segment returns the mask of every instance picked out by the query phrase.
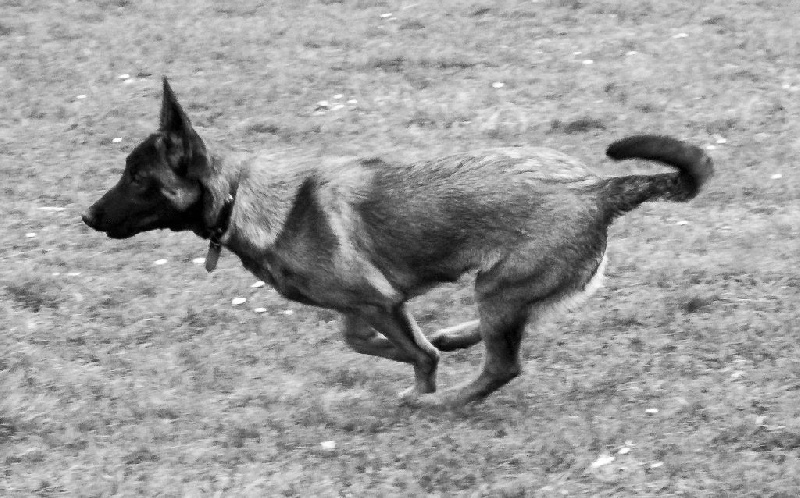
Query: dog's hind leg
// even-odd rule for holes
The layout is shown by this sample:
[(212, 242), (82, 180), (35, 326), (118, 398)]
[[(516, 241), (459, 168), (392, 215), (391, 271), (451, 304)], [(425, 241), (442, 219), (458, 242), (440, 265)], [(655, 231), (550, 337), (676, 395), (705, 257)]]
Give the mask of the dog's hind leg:
[(528, 307), (523, 301), (513, 304), (503, 299), (484, 299), (478, 302), (480, 320), (479, 333), (485, 347), (483, 365), (478, 377), (462, 385), (451, 388), (422, 400), (423, 404), (429, 404), (441, 406), (459, 406), (482, 399), (501, 387), (520, 374), (522, 370), (519, 351), (528, 318)]
[(470, 347), (476, 344), (482, 340), (480, 330), (480, 320), (473, 320), (453, 326), (437, 330), (430, 335), (430, 342), (437, 348), (442, 351), (452, 351)]
[[(458, 406), (481, 400), (519, 375), (522, 370), (520, 355), (521, 342), (527, 323), (539, 324), (555, 309), (568, 305), (574, 299), (595, 289), (600, 280), (604, 259), (590, 257), (579, 261), (534, 261), (528, 264), (522, 259), (507, 262), (487, 272), (477, 275), (476, 288), (480, 324), (479, 329), (485, 348), (483, 364), (478, 377), (462, 385), (420, 398), (420, 403), (437, 406)], [(521, 274), (521, 269), (528, 270)]]
[[(396, 361), (411, 363), (411, 358), (383, 336), (375, 331), (372, 327), (357, 315), (345, 314), (342, 329), (345, 341), (352, 349), (359, 353), (381, 357)], [(429, 336), (429, 342), (438, 350), (448, 352), (470, 347), (478, 343), (482, 340), (479, 327), (480, 320), (473, 320), (456, 325), (436, 330)]]

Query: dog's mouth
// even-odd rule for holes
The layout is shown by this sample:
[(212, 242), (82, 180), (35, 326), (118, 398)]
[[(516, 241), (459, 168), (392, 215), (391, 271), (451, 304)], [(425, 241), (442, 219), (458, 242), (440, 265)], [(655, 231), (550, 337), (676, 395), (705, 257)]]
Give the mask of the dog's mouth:
[(135, 220), (129, 220), (124, 224), (107, 228), (101, 231), (105, 232), (108, 237), (114, 239), (126, 239), (143, 232), (160, 229), (167, 229), (180, 230), (184, 228), (183, 226), (163, 218), (157, 214), (152, 214)]
[(133, 237), (138, 232), (130, 230), (118, 229), (112, 229), (104, 231), (108, 238), (115, 239), (125, 239)]
[(105, 233), (108, 238), (115, 239), (126, 239), (132, 237), (138, 233), (140, 233), (142, 230), (128, 224), (113, 226), (103, 226), (90, 218), (83, 216), (84, 223), (92, 229), (98, 232)]
[(120, 226), (110, 227), (104, 230), (103, 230), (109, 238), (116, 239), (125, 239), (130, 238), (137, 234), (151, 230), (161, 228), (158, 218), (153, 216), (132, 222), (128, 222)]

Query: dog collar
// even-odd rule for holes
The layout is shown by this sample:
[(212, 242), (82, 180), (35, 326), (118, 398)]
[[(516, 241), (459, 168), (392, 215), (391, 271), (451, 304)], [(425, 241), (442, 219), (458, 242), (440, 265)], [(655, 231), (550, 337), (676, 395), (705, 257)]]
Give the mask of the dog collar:
[(221, 239), (224, 233), (227, 231), (230, 220), (235, 198), (233, 194), (229, 194), (227, 199), (221, 210), (216, 226), (210, 229), (209, 238), (209, 246), (207, 255), (205, 261), (205, 269), (210, 273), (216, 269), (218, 260), (220, 256), (222, 246)]

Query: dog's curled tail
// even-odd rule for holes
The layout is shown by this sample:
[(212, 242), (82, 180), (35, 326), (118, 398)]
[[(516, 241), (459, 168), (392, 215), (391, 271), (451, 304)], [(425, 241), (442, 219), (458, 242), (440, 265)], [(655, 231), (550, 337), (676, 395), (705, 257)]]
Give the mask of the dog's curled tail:
[(616, 141), (608, 147), (606, 154), (614, 160), (641, 159), (656, 161), (675, 168), (678, 172), (652, 175), (635, 175), (611, 178), (602, 181), (600, 201), (609, 220), (633, 209), (643, 202), (651, 200), (664, 200), (684, 202), (694, 198), (700, 189), (713, 174), (713, 165), (711, 160), (702, 149), (671, 137), (654, 135), (635, 135)]

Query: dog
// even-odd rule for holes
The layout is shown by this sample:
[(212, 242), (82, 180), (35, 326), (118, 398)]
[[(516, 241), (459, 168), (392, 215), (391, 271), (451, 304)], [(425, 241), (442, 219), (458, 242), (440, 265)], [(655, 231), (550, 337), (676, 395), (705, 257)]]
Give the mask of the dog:
[[(212, 271), (223, 246), (239, 257), (245, 268), (289, 299), (342, 312), (344, 341), (357, 352), (413, 365), (415, 384), (400, 395), (411, 404), (452, 407), (480, 401), (521, 373), (520, 344), (527, 325), (537, 326), (550, 311), (597, 288), (604, 270), (608, 227), (615, 218), (649, 200), (689, 201), (714, 173), (711, 159), (699, 148), (666, 136), (636, 135), (610, 144), (606, 154), (614, 160), (641, 159), (659, 162), (676, 169), (670, 173), (599, 178), (566, 154), (545, 148), (515, 147), (460, 154), (411, 164), (391, 164), (379, 159), (355, 160), (327, 168), (317, 165), (298, 167), (256, 159), (230, 159), (208, 150), (164, 77), (159, 129), (129, 153), (121, 180), (81, 216), (85, 225), (120, 240), (155, 228), (192, 232), (210, 241), (206, 266)], [(474, 274), (478, 319), (434, 332), (428, 339), (410, 314), (405, 302), (441, 283), (453, 282), (466, 273)], [(485, 352), (478, 377), (457, 387), (436, 392), (436, 373), (440, 352), (466, 348), (483, 341)]]

